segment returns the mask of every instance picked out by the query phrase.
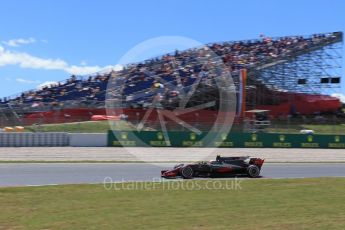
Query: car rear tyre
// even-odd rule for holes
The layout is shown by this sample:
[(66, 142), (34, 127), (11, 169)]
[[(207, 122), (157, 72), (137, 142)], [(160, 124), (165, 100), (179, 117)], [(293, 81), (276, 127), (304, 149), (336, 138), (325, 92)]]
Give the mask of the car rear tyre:
[(181, 174), (184, 179), (189, 179), (193, 178), (193, 170), (190, 166), (186, 166), (187, 167), (183, 167), (181, 170)]
[(260, 174), (260, 170), (258, 166), (254, 165), (250, 165), (247, 169), (248, 176), (252, 178), (255, 178), (259, 176)]

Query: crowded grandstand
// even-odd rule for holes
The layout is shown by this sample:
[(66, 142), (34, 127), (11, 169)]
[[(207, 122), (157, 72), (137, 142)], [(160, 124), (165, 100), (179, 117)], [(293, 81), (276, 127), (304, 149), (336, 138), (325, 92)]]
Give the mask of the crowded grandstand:
[[(181, 51), (177, 51), (141, 62), (128, 64), (118, 71), (111, 70), (86, 76), (71, 75), (69, 79), (34, 90), (28, 91), (12, 97), (6, 97), (1, 100), (1, 125), (44, 123), (55, 123), (79, 121), (87, 121), (100, 115), (107, 120), (106, 101), (120, 101), (121, 113), (115, 113), (110, 115), (125, 117), (128, 121), (141, 120), (147, 110), (158, 100), (160, 109), (173, 110), (180, 106), (181, 95), (188, 91), (197, 81), (198, 85), (196, 92), (187, 103), (185, 107), (192, 107), (212, 101), (216, 102), (197, 113), (183, 115), (186, 120), (212, 122), (215, 112), (219, 106), (219, 97), (215, 81), (224, 73), (213, 69), (216, 65), (210, 62), (210, 52), (220, 59), (233, 79), (237, 98), (244, 97), (243, 102), (237, 102), (243, 106), (236, 110), (248, 110), (259, 109), (269, 111), (269, 116), (274, 117), (293, 115), (340, 114), (341, 103), (338, 98), (327, 95), (325, 89), (332, 89), (340, 86), (340, 74), (335, 73), (339, 67), (332, 65), (332, 61), (342, 57), (336, 54), (336, 50), (341, 49), (343, 34), (339, 32), (335, 32), (306, 36), (290, 36), (274, 38), (261, 35), (260, 39), (214, 43)], [(235, 111), (239, 119), (244, 116), (243, 111)], [(245, 82), (240, 81), (245, 74)], [(151, 120), (155, 120), (156, 116), (152, 115)], [(240, 87), (244, 88), (242, 93)]]

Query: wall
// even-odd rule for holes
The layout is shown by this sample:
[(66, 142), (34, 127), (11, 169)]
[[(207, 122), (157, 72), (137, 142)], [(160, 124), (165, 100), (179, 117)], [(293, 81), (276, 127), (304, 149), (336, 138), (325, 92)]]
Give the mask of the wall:
[(69, 141), (70, 146), (75, 147), (106, 147), (107, 145), (107, 135), (105, 132), (104, 134), (100, 133), (70, 133), (69, 136), (70, 143)]
[(168, 132), (169, 141), (165, 141), (163, 133), (155, 131), (127, 132), (115, 132), (109, 131), (108, 136), (108, 146), (123, 146), (134, 147), (138, 146), (175, 147), (223, 147), (229, 148), (233, 147), (238, 148), (317, 148), (340, 148), (345, 149), (345, 135), (317, 135), (295, 134), (254, 133), (202, 133), (200, 136), (192, 132)]
[(65, 133), (0, 133), (0, 147), (43, 147), (54, 146), (58, 147), (63, 146), (86, 147), (123, 146), (150, 146), (163, 147), (167, 146), (178, 147), (205, 147), (248, 148), (252, 147), (261, 148), (338, 148), (345, 149), (345, 135), (317, 135), (295, 134), (250, 133), (202, 133), (200, 136), (192, 132), (169, 132), (170, 141), (165, 141), (163, 133), (156, 131), (128, 132), (115, 132), (109, 131), (109, 134), (85, 133), (75, 133), (71, 134)]

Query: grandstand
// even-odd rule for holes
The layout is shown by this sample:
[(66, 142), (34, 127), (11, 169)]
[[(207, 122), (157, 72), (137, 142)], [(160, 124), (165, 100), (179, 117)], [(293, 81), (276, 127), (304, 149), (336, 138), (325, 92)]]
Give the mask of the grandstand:
[[(196, 87), (195, 92), (186, 103), (186, 108), (194, 108), (200, 105), (210, 103), (208, 107), (200, 110), (182, 114), (181, 119), (188, 122), (207, 123), (212, 123), (219, 112), (219, 78), (224, 75), (224, 69), (220, 70), (217, 65), (217, 60), (222, 60), (221, 64), (232, 77), (237, 97), (243, 99), (238, 101), (236, 122), (241, 122), (245, 109), (264, 109), (270, 111), (270, 116), (275, 117), (294, 115), (308, 115), (328, 113), (336, 114), (341, 106), (339, 99), (329, 96), (330, 91), (340, 87), (342, 50), (343, 36), (342, 32), (334, 32), (307, 36), (291, 36), (272, 38), (263, 36), (259, 39), (229, 42), (213, 43), (183, 51), (178, 51), (137, 63), (128, 64), (121, 71), (109, 71), (86, 76), (72, 76), (65, 81), (36, 90), (27, 91), (15, 96), (5, 98), (1, 101), (0, 122), (1, 126), (22, 124), (27, 125), (35, 123), (58, 123), (90, 120), (93, 115), (106, 115), (108, 110), (108, 115), (118, 116), (122, 113), (130, 122), (137, 122), (143, 119), (147, 110), (154, 105), (154, 111), (144, 119), (154, 123), (157, 119), (157, 109), (174, 110), (181, 105), (181, 95)], [(209, 57), (210, 52), (216, 56)]]

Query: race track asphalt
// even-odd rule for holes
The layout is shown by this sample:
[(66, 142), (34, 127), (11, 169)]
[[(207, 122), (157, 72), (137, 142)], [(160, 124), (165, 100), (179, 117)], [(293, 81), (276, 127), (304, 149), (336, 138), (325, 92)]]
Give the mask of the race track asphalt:
[[(0, 163), (0, 186), (34, 186), (56, 184), (70, 184), (93, 183), (103, 183), (106, 177), (108, 183), (110, 179), (114, 182), (133, 181), (160, 181), (160, 169), (170, 168), (175, 164), (169, 163), (152, 164), (146, 163)], [(295, 178), (318, 177), (345, 177), (345, 163), (268, 163), (263, 166), (261, 174), (263, 178)]]

